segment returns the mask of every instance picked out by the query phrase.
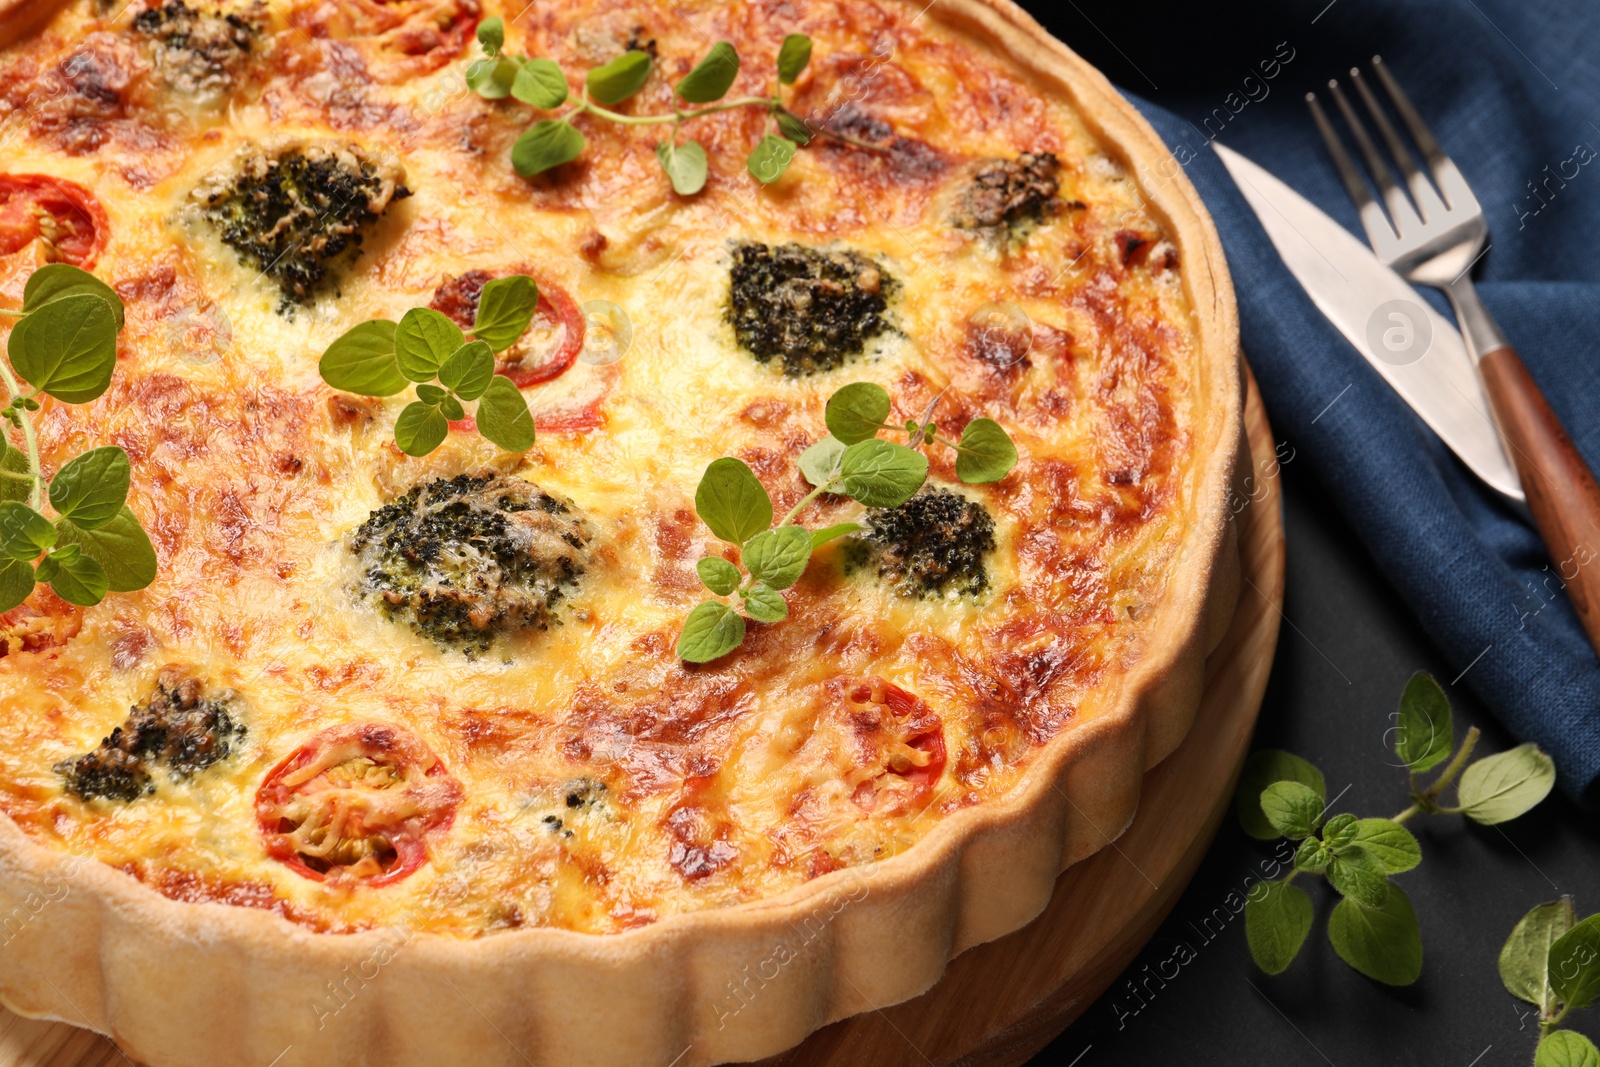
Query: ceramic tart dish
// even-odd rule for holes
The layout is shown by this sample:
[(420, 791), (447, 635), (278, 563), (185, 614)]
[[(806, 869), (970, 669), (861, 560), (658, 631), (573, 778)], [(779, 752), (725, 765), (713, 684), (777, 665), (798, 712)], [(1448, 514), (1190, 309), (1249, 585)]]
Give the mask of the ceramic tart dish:
[[(110, 391), (71, 412), (50, 399), (34, 417), (45, 472), (89, 446), (118, 444), (132, 460), (131, 506), (160, 559), (154, 583), (78, 608), (41, 586), (0, 622), (0, 999), (15, 1012), (91, 1025), (155, 1067), (283, 1064), (705, 1064), (775, 1055), (831, 1020), (917, 995), (965, 948), (1015, 930), (1042, 909), (1061, 870), (1107, 844), (1133, 818), (1143, 773), (1180, 744), (1237, 597), (1237, 555), (1226, 501), (1241, 451), (1241, 376), (1234, 299), (1216, 232), (1176, 161), (1105, 79), (1005, 0), (683, 3), (310, 0), (132, 3), (0, 5), (0, 305), (17, 308), (30, 273), (53, 261), (85, 267), (114, 288), (127, 312)], [(928, 447), (928, 482), (904, 505), (872, 508), (829, 492), (801, 509), (806, 526), (859, 525), (815, 551), (775, 623), (750, 622), (742, 646), (706, 664), (685, 663), (675, 649), (705, 555), (739, 559), (696, 515), (696, 483), (718, 456), (748, 463), (784, 515), (810, 491), (798, 457), (825, 435), (824, 402), (852, 381), (883, 386), (895, 425), (928, 416), (952, 439), (975, 418), (995, 419), (1020, 457), (998, 482), (962, 481), (951, 449)], [(554, 58), (572, 80), (628, 51), (651, 56), (650, 76), (619, 113), (670, 113), (675, 85), (717, 40), (742, 59), (732, 96), (774, 92), (816, 132), (778, 181), (756, 182), (744, 160), (773, 122), (765, 108), (731, 108), (683, 124), (710, 161), (704, 191), (680, 196), (656, 159), (664, 127), (579, 119), (581, 158), (527, 179), (512, 169), (511, 146), (545, 112), (467, 89), (481, 19), (504, 17), (506, 53)], [(538, 426), (531, 449), (503, 452), (464, 420), (423, 458), (395, 448), (394, 424), (408, 398), (346, 395), (319, 377), (319, 356), (354, 325), (426, 306), (470, 328), (487, 284), (516, 274), (535, 280), (540, 298), (526, 331), (495, 358)], [(805, 72), (779, 88), (772, 73), (782, 40), (799, 32), (814, 42)]]

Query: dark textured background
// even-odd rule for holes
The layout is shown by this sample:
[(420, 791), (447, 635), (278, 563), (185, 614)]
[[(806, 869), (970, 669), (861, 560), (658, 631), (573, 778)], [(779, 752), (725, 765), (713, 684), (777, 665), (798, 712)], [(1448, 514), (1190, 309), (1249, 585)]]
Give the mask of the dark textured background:
[[(1336, 897), (1324, 886), (1314, 887), (1318, 922), (1301, 955), (1285, 974), (1272, 979), (1252, 967), (1239, 917), (1214, 936), (1202, 926), (1269, 853), (1269, 846), (1245, 837), (1231, 813), (1197, 874), (1160, 930), (1110, 990), (1034, 1062), (1092, 1067), (1107, 1064), (1301, 1064), (1489, 1067), (1530, 1063), (1535, 1026), (1501, 986), (1495, 969), (1499, 947), (1518, 918), (1534, 904), (1572, 893), (1581, 914), (1600, 910), (1600, 827), (1557, 794), (1529, 815), (1497, 830), (1438, 815), (1412, 822), (1425, 853), (1421, 867), (1397, 879), (1416, 905), (1425, 947), (1424, 975), (1413, 987), (1393, 991), (1346, 968), (1326, 943), (1325, 919)], [(1255, 745), (1289, 748), (1321, 766), (1332, 795), (1347, 789), (1335, 810), (1390, 816), (1406, 806), (1406, 775), (1395, 769), (1385, 736), (1399, 692), (1414, 669), (1430, 670), (1444, 684), (1455, 706), (1458, 733), (1473, 723), (1485, 731), (1479, 751), (1495, 751), (1515, 743), (1454, 676), (1306, 469), (1289, 462), (1283, 472), (1288, 558), (1286, 615)], [(1293, 98), (1386, 46), (1384, 26), (1373, 25), (1364, 55), (1330, 49), (1301, 11), (1258, 0), (1219, 4), (1023, 0), (1038, 19), (1119, 85), (1160, 105), (1212, 92), (1218, 100), (1280, 42), (1289, 38), (1298, 53), (1272, 91)], [(1573, 1026), (1600, 1039), (1600, 1008), (1571, 1016)], [(1181, 942), (1194, 953), (1182, 967), (1173, 962)], [(1322, 17), (1339, 18), (1337, 2)]]

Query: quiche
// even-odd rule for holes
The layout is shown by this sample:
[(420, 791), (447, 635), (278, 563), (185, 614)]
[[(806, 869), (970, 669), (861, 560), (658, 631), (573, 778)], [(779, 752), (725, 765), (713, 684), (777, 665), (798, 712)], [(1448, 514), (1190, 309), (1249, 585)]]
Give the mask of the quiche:
[[(1133, 814), (1141, 774), (1181, 741), (1236, 592), (1227, 496), (1240, 448), (1238, 334), (1220, 245), (1180, 167), (1104, 80), (1005, 0), (713, 2), (428, 0), (72, 0), (10, 4), (0, 14), (0, 307), (23, 308), (28, 278), (50, 263), (81, 267), (111, 287), (125, 312), (110, 389), (83, 405), (43, 398), (27, 429), (45, 478), (86, 448), (119, 447), (132, 466), (128, 504), (155, 548), (155, 580), (84, 606), (42, 584), (0, 618), (0, 996), (16, 1010), (95, 1025), (152, 1063), (713, 1062), (775, 1053), (826, 1021), (925, 989), (955, 951), (1014, 929), (1042, 907), (1058, 871), (1110, 841)], [(533, 444), (515, 451), (443, 387), (334, 389), (323, 354), (413, 320), (474, 337), (517, 284), (529, 307), (493, 352), (496, 396), (527, 405)], [(685, 620), (754, 554), (718, 537), (696, 488), (723, 456), (737, 461), (817, 544), (791, 584), (717, 610), (744, 640), (706, 663), (682, 656)], [(830, 434), (829, 397), (857, 382), (890, 399), (882, 438), (919, 446), (926, 481), (892, 507), (817, 486), (803, 457)], [(1017, 455), (1000, 478), (964, 478), (958, 437), (983, 419), (998, 424)], [(684, 80), (718, 41), (735, 53), (728, 106), (697, 108)], [(530, 138), (572, 134), (555, 162), (530, 164)], [(414, 448), (413, 406), (441, 438)]]

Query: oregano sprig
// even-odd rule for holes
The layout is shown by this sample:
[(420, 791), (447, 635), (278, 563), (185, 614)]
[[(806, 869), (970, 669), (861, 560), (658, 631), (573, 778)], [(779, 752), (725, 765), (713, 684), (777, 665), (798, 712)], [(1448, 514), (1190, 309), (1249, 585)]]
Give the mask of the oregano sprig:
[[(1299, 842), (1292, 871), (1283, 879), (1258, 886), (1246, 900), (1246, 935), (1254, 961), (1268, 974), (1280, 974), (1294, 959), (1312, 928), (1312, 898), (1293, 883), (1300, 874), (1322, 875), (1342, 897), (1329, 917), (1328, 936), (1335, 950), (1356, 971), (1387, 985), (1410, 985), (1419, 976), (1424, 952), (1411, 900), (1389, 878), (1417, 867), (1422, 857), (1419, 842), (1403, 824), (1420, 814), (1461, 814), (1489, 826), (1516, 818), (1542, 801), (1556, 782), (1551, 758), (1530, 743), (1469, 763), (1480, 734), (1474, 726), (1455, 747), (1449, 700), (1432, 676), (1419, 672), (1410, 679), (1399, 702), (1395, 751), (1408, 769), (1411, 804), (1390, 818), (1359, 818), (1348, 813), (1326, 818), (1325, 782), (1318, 768), (1291, 753), (1270, 749), (1257, 751), (1247, 760), (1235, 798), (1241, 822), (1249, 835), (1266, 840), (1283, 837)], [(1444, 770), (1430, 783), (1424, 785), (1418, 776), (1444, 762)], [(1440, 799), (1454, 782), (1458, 803), (1449, 806)]]
[[(908, 501), (926, 481), (929, 462), (917, 446), (938, 442), (957, 449), (957, 476), (969, 484), (1001, 480), (1017, 462), (1017, 450), (1004, 430), (990, 418), (973, 419), (957, 445), (937, 435), (931, 408), (923, 418), (900, 426), (887, 423), (892, 404), (887, 391), (874, 383), (851, 383), (832, 394), (825, 408), (825, 421), (831, 433), (805, 450), (798, 459), (800, 470), (813, 487), (775, 526), (771, 497), (747, 463), (727, 456), (709, 464), (695, 493), (696, 513), (718, 539), (739, 547), (742, 567), (720, 556), (704, 556), (696, 566), (702, 584), (720, 599), (702, 601), (686, 618), (676, 648), (680, 659), (698, 663), (715, 660), (739, 647), (746, 635), (746, 618), (767, 624), (787, 617), (788, 605), (780, 594), (801, 578), (814, 551), (830, 541), (864, 529), (851, 520), (811, 531), (795, 523), (804, 508), (824, 493), (842, 494), (869, 508), (894, 508)], [(877, 436), (884, 430), (907, 433), (908, 445), (897, 444)]]
[(495, 356), (515, 343), (529, 327), (538, 304), (538, 285), (524, 274), (493, 279), (482, 286), (473, 327), (465, 332), (447, 316), (430, 308), (411, 308), (397, 322), (384, 319), (362, 322), (337, 338), (320, 359), (319, 372), (329, 386), (358, 395), (380, 398), (396, 395), (415, 385), (415, 399), (402, 410), (394, 426), (396, 443), (406, 454), (421, 457), (434, 451), (447, 436), (450, 422), (466, 418), (465, 402), (476, 402), (475, 422), (481, 435), (510, 453), (523, 451), (535, 444), (535, 426), (525, 399), (509, 378), (495, 373)]
[(43, 582), (65, 601), (84, 607), (99, 603), (108, 592), (130, 592), (150, 585), (158, 564), (151, 542), (126, 501), (131, 487), (131, 463), (119, 446), (98, 447), (66, 461), (51, 479), (44, 476), (32, 414), (40, 410), (42, 395), (70, 405), (91, 402), (107, 390), (116, 367), (116, 340), (125, 320), (122, 301), (108, 285), (78, 267), (57, 263), (38, 268), (25, 283), (22, 309), (0, 309), (0, 314), (17, 318), (6, 344), (10, 366), (0, 365), (6, 400), (0, 419), (22, 435), (23, 449), (17, 449), (0, 432), (0, 613), (18, 606)]
[[(730, 41), (717, 41), (675, 87), (671, 112), (628, 115), (610, 109), (642, 90), (654, 65), (650, 53), (632, 49), (589, 71), (582, 80), (579, 99), (556, 117), (540, 120), (517, 139), (510, 153), (513, 166), (522, 177), (531, 177), (580, 157), (587, 141), (572, 121), (584, 114), (622, 125), (670, 125), (668, 136), (656, 144), (656, 158), (678, 194), (692, 196), (705, 186), (709, 163), (703, 145), (680, 136), (684, 124), (709, 114), (748, 107), (767, 110), (773, 125), (747, 155), (746, 170), (762, 184), (774, 183), (787, 169), (798, 149), (818, 134), (875, 152), (882, 147), (832, 131), (813, 127), (783, 104), (782, 86), (793, 84), (810, 64), (812, 41), (804, 34), (789, 34), (781, 44), (775, 63), (776, 84), (771, 95), (725, 99), (740, 70), (740, 58)], [(484, 56), (471, 63), (466, 74), (467, 85), (487, 100), (511, 98), (540, 110), (553, 111), (569, 103), (570, 89), (566, 74), (553, 59), (506, 54), (504, 21), (496, 16), (480, 23), (477, 34)]]
[(1535, 906), (1517, 923), (1501, 950), (1497, 965), (1506, 991), (1538, 1008), (1539, 1034), (1533, 1061), (1535, 1067), (1593, 1067), (1600, 1062), (1600, 1052), (1589, 1038), (1572, 1030), (1557, 1029), (1570, 1013), (1588, 1006), (1600, 996), (1600, 913), (1578, 921), (1571, 897)]

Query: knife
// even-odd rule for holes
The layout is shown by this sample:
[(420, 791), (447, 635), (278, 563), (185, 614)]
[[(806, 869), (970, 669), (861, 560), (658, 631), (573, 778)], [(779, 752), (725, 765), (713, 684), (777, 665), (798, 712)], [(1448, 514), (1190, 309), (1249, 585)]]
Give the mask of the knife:
[(1377, 259), (1364, 243), (1272, 174), (1238, 153), (1212, 141), (1215, 150), (1286, 265), (1324, 315), (1422, 419), (1481, 480), (1509, 500), (1524, 503), (1520, 481), (1505, 452), (1478, 377), (1455, 325), (1433, 310), (1407, 282)]

